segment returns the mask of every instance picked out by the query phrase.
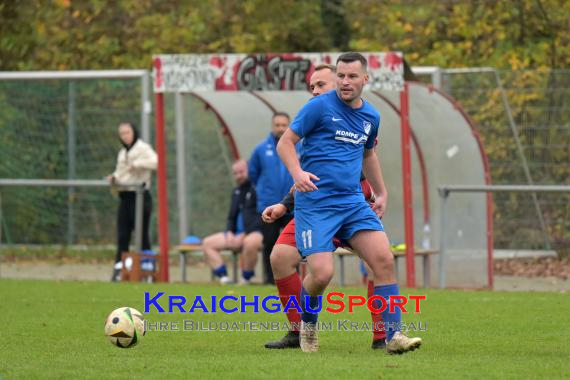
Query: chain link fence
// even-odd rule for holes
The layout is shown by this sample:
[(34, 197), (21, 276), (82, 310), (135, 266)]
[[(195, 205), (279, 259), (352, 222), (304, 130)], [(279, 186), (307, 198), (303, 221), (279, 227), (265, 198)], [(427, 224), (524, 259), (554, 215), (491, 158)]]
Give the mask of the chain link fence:
[[(507, 71), (482, 68), (477, 69), (441, 70), (437, 79), (443, 90), (456, 99), (475, 122), (489, 160), (493, 184), (570, 185), (570, 70), (530, 71)], [(527, 194), (499, 193), (494, 195), (495, 209), (494, 213), (495, 249), (554, 249), (561, 255), (570, 256), (570, 194)], [(424, 75), (420, 80), (429, 81), (436, 77)]]
[[(139, 120), (144, 112), (141, 102), (141, 79), (45, 79), (0, 81), (0, 101), (3, 111), (0, 115), (0, 178), (99, 179), (113, 170), (119, 145), (116, 135), (116, 125), (121, 120)], [(489, 159), (493, 184), (569, 185), (570, 178), (570, 70), (542, 71), (498, 71), (491, 69), (440, 70), (437, 80), (443, 90), (456, 99), (475, 122)], [(5, 242), (16, 244), (113, 244), (115, 239), (114, 222), (115, 200), (103, 192), (85, 194), (81, 191), (22, 189), (3, 192), (4, 221), (1, 226)], [(186, 186), (188, 201), (187, 212), (188, 232), (202, 236), (224, 228), (231, 187), (230, 155), (217, 118), (207, 105), (192, 96), (184, 96)], [(501, 249), (553, 249), (564, 255), (570, 255), (570, 196), (565, 194), (521, 194), (495, 193), (495, 247)], [(171, 242), (177, 242), (180, 235), (177, 194), (176, 137), (174, 114), (174, 99), (167, 99), (167, 144)], [(420, 79), (431, 82), (434, 77), (426, 75)], [(149, 143), (154, 141), (150, 127)]]
[[(121, 147), (117, 134), (117, 124), (122, 121), (131, 121), (139, 125), (147, 124), (143, 129), (148, 133), (148, 115), (143, 112), (143, 102), (148, 100), (148, 90), (144, 97), (147, 71), (141, 71), (35, 73), (1, 73), (0, 89), (0, 179), (32, 179), (99, 180), (112, 173), (115, 167), (118, 152)], [(28, 245), (100, 245), (114, 244), (116, 239), (115, 225), (117, 201), (108, 191), (94, 188), (15, 187), (2, 189), (2, 220), (0, 225), (3, 244)]]

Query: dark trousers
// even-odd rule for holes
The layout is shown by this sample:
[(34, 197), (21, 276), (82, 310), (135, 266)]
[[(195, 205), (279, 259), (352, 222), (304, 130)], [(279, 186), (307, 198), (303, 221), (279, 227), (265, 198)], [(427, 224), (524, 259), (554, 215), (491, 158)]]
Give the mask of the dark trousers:
[[(121, 261), (122, 252), (128, 252), (132, 233), (135, 229), (136, 194), (134, 191), (124, 191), (119, 193), (120, 201), (117, 216), (117, 236), (118, 240), (116, 258), (115, 262)], [(151, 249), (149, 233), (150, 218), (152, 210), (152, 199), (148, 190), (144, 190), (142, 241), (142, 250), (147, 250)]]
[(289, 222), (294, 217), (290, 214), (286, 214), (286, 215), (274, 222), (269, 224), (262, 222), (263, 246), (263, 259), (264, 281), (265, 284), (275, 284), (270, 260), (271, 252), (282, 230)]

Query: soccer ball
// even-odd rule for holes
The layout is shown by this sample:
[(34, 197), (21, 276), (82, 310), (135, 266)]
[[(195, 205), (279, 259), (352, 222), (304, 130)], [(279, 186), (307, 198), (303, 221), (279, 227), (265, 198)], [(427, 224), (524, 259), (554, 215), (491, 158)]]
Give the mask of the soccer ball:
[(111, 312), (107, 318), (105, 324), (105, 334), (111, 343), (120, 348), (129, 348), (134, 346), (137, 344), (141, 337), (145, 335), (144, 317), (138, 310), (128, 307), (121, 307)]

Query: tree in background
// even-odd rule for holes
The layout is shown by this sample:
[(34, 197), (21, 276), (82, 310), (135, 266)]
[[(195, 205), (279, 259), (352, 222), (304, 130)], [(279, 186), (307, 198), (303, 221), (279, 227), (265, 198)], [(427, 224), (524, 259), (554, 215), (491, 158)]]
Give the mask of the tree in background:
[[(564, 106), (570, 103), (570, 75), (554, 70), (570, 67), (570, 0), (518, 0), (497, 2), (493, 0), (445, 0), (428, 2), (424, 0), (312, 0), (208, 0), (165, 1), (161, 0), (55, 0), (48, 2), (44, 0), (0, 0), (0, 70), (45, 70), (150, 68), (150, 55), (161, 53), (234, 53), (305, 51), (403, 51), (409, 64), (448, 67), (490, 66), (501, 69), (508, 96), (528, 159), (533, 162), (532, 172), (536, 181), (542, 183), (567, 183), (570, 173), (567, 148), (570, 144), (570, 110)], [(514, 154), (504, 148), (512, 145), (500, 96), (492, 76), (454, 78), (448, 89), (464, 106), (477, 123), (492, 164), (493, 182), (524, 182)], [(568, 211), (561, 207), (545, 211), (552, 220), (568, 218)], [(570, 231), (559, 229), (550, 232), (569, 247)], [(516, 216), (522, 209), (513, 201), (507, 213)]]
[(62, 69), (139, 68), (149, 66), (149, 56), (156, 53), (261, 52), (353, 50), (369, 51), (398, 50), (404, 52), (413, 65), (437, 65), (442, 67), (489, 66), (514, 69), (529, 68), (567, 68), (570, 59), (570, 2), (562, 0), (519, 0), (508, 2), (497, 2), (492, 0), (464, 1), (451, 0), (427, 2), (423, 1), (324, 0), (316, 1), (285, 0), (281, 1), (253, 0), (170, 1), (152, 0), (88, 1), (58, 0), (51, 2), (37, 0), (0, 1), (0, 70), (29, 69)]

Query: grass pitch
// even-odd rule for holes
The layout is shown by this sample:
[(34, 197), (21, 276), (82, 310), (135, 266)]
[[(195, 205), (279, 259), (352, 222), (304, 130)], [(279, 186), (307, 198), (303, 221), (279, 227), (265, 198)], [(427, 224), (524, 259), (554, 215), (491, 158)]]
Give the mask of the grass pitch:
[[(247, 295), (250, 301), (254, 295), (266, 296), (277, 293), (274, 288), (260, 286), (240, 287), (170, 284), (162, 285), (0, 280), (0, 379), (65, 378), (94, 378), (279, 379), (390, 379), (425, 378), (448, 379), (479, 378), (562, 378), (570, 375), (570, 301), (568, 293), (518, 293), (427, 290), (427, 301), (422, 301), (422, 313), (405, 315), (405, 322), (424, 322), (428, 330), (409, 334), (424, 337), (424, 344), (420, 350), (401, 356), (392, 356), (370, 349), (371, 332), (329, 331), (320, 333), (321, 351), (315, 354), (305, 354), (298, 350), (267, 350), (262, 345), (267, 341), (281, 337), (285, 333), (278, 331), (150, 331), (135, 348), (123, 349), (112, 346), (103, 335), (103, 324), (108, 313), (120, 306), (130, 306), (143, 311), (144, 293), (166, 292), (160, 302), (164, 307), (167, 295), (183, 295), (191, 302), (196, 295)], [(159, 314), (154, 309), (144, 316), (152, 322), (178, 322), (182, 330), (182, 320), (224, 322), (244, 321), (285, 322), (283, 314), (252, 313), (227, 315), (222, 313)], [(352, 314), (345, 312), (339, 314), (321, 313), (320, 321), (327, 322), (348, 319), (354, 322), (369, 322), (369, 314), (363, 307)], [(344, 288), (345, 294), (365, 294), (364, 288)], [(424, 294), (423, 290), (406, 291), (401, 294)]]

